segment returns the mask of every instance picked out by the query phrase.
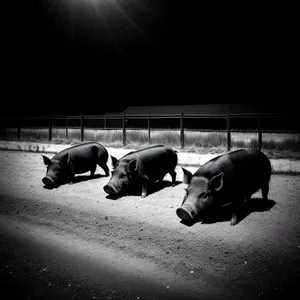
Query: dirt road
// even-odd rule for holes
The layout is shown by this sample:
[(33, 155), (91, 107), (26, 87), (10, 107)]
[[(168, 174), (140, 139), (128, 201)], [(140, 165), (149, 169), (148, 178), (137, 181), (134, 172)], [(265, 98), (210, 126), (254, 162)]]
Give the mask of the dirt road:
[[(98, 166), (95, 178), (90, 179), (88, 173), (77, 177), (76, 183), (49, 190), (44, 188), (41, 179), (46, 174), (41, 154), (9, 151), (0, 151), (0, 269), (1, 299), (191, 299), (243, 299), (285, 297), (297, 291), (300, 278), (300, 176), (272, 175), (269, 197), (274, 206), (268, 211), (262, 206), (260, 193), (254, 194), (248, 215), (235, 226), (230, 226), (229, 216), (225, 220), (208, 224), (196, 223), (191, 226), (184, 225), (176, 215), (176, 208), (180, 206), (184, 195), (181, 167), (176, 167), (178, 184), (172, 188), (170, 184), (170, 177), (166, 176), (162, 184), (158, 184), (151, 194), (142, 200), (139, 196), (128, 196), (115, 200), (108, 199), (102, 187), (109, 180)], [(196, 169), (186, 167), (192, 171)]]

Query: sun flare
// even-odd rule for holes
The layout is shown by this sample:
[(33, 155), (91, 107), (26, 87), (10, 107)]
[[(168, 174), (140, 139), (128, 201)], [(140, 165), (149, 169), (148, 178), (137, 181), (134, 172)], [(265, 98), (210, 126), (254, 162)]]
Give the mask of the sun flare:
[(121, 0), (45, 0), (47, 13), (53, 19), (57, 22), (62, 31), (66, 32), (70, 39), (82, 38), (84, 35), (92, 36), (94, 40), (100, 41), (104, 36), (108, 37), (113, 43), (117, 43), (120, 41), (133, 36), (146, 41), (148, 39), (140, 24), (143, 20), (139, 17), (141, 12), (151, 15), (153, 13), (147, 4), (146, 4), (136, 0), (129, 0), (125, 1)]

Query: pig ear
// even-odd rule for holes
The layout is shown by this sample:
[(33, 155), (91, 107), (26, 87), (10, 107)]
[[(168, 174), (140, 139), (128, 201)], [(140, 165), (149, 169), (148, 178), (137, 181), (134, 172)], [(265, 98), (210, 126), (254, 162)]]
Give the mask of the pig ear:
[(137, 171), (139, 163), (139, 160), (137, 159), (133, 159), (135, 160), (131, 160), (128, 165), (128, 171), (131, 173), (133, 173)]
[(209, 184), (211, 188), (212, 189), (216, 191), (220, 191), (223, 185), (223, 179), (224, 173), (222, 172), (217, 175), (216, 175), (212, 178), (211, 179), (209, 183)]
[(62, 163), (64, 164), (68, 164), (70, 161), (69, 157), (69, 153), (66, 153), (62, 158)]
[(113, 168), (117, 165), (118, 161), (118, 159), (111, 155), (110, 154), (111, 158), (111, 161)]
[(46, 156), (42, 155), (45, 166), (46, 164), (47, 166), (51, 164), (51, 160)]
[(186, 184), (190, 184), (190, 182), (192, 177), (192, 173), (186, 169), (182, 167), (181, 167), (183, 171), (183, 182)]

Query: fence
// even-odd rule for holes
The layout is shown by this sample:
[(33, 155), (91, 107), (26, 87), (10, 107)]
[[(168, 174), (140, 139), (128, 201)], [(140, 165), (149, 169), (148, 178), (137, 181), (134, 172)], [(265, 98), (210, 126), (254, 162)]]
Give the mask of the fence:
[(182, 113), (178, 114), (127, 114), (123, 113), (111, 115), (85, 115), (83, 114), (75, 116), (44, 116), (8, 117), (1, 117), (2, 137), (5, 141), (5, 128), (12, 127), (17, 128), (17, 138), (19, 141), (20, 137), (21, 127), (28, 123), (32, 126), (43, 128), (48, 128), (48, 140), (52, 141), (52, 131), (54, 121), (60, 121), (61, 125), (65, 130), (66, 138), (68, 138), (68, 132), (71, 127), (70, 124), (75, 121), (79, 121), (80, 135), (81, 141), (84, 141), (84, 130), (88, 125), (107, 130), (112, 129), (108, 125), (108, 121), (116, 120), (121, 122), (121, 126), (123, 141), (123, 146), (126, 146), (126, 131), (128, 128), (128, 121), (131, 120), (144, 120), (143, 123), (147, 127), (148, 133), (148, 143), (151, 144), (151, 128), (156, 119), (160, 119), (164, 120), (169, 119), (179, 121), (180, 139), (181, 148), (184, 148), (185, 144), (184, 132), (186, 128), (185, 126), (189, 119), (204, 120), (221, 120), (225, 121), (225, 126), (222, 130), (227, 132), (227, 150), (231, 150), (231, 134), (233, 130), (231, 125), (233, 120), (238, 118), (243, 120), (248, 119), (254, 120), (256, 125), (254, 131), (256, 131), (258, 136), (258, 148), (262, 149), (262, 135), (263, 129), (262, 124), (262, 120), (269, 119), (284, 119), (284, 125), (288, 120), (291, 125), (296, 120), (296, 116), (283, 113), (228, 113), (226, 114), (186, 114)]

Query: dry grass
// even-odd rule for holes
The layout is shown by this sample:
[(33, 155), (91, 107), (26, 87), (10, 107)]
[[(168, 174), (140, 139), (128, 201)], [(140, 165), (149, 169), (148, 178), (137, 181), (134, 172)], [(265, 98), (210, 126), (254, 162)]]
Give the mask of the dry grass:
[[(209, 132), (191, 131), (185, 130), (184, 143), (184, 151), (188, 152), (203, 153), (221, 153), (226, 152), (227, 138), (226, 132)], [(180, 134), (180, 130), (151, 130), (150, 137), (150, 144), (149, 142), (148, 130), (126, 129), (126, 146), (129, 148), (138, 148), (153, 144), (166, 144), (178, 149), (181, 147)], [(270, 157), (300, 157), (300, 134), (278, 133), (263, 133), (262, 137), (263, 145), (263, 151), (267, 153)], [(111, 129), (107, 130), (99, 129), (84, 129), (84, 141), (98, 141), (108, 147), (123, 147), (123, 133), (121, 129)], [(231, 132), (231, 149), (242, 148), (258, 148), (258, 134), (253, 132)], [(68, 128), (68, 137), (66, 137), (66, 130), (62, 128), (52, 128), (52, 143), (67, 143), (74, 144), (81, 141), (81, 134), (79, 128)], [(48, 141), (49, 133), (48, 128), (22, 128), (20, 134), (20, 141), (33, 142), (39, 142)], [(13, 128), (7, 128), (5, 134), (6, 140), (17, 140), (17, 131)]]

